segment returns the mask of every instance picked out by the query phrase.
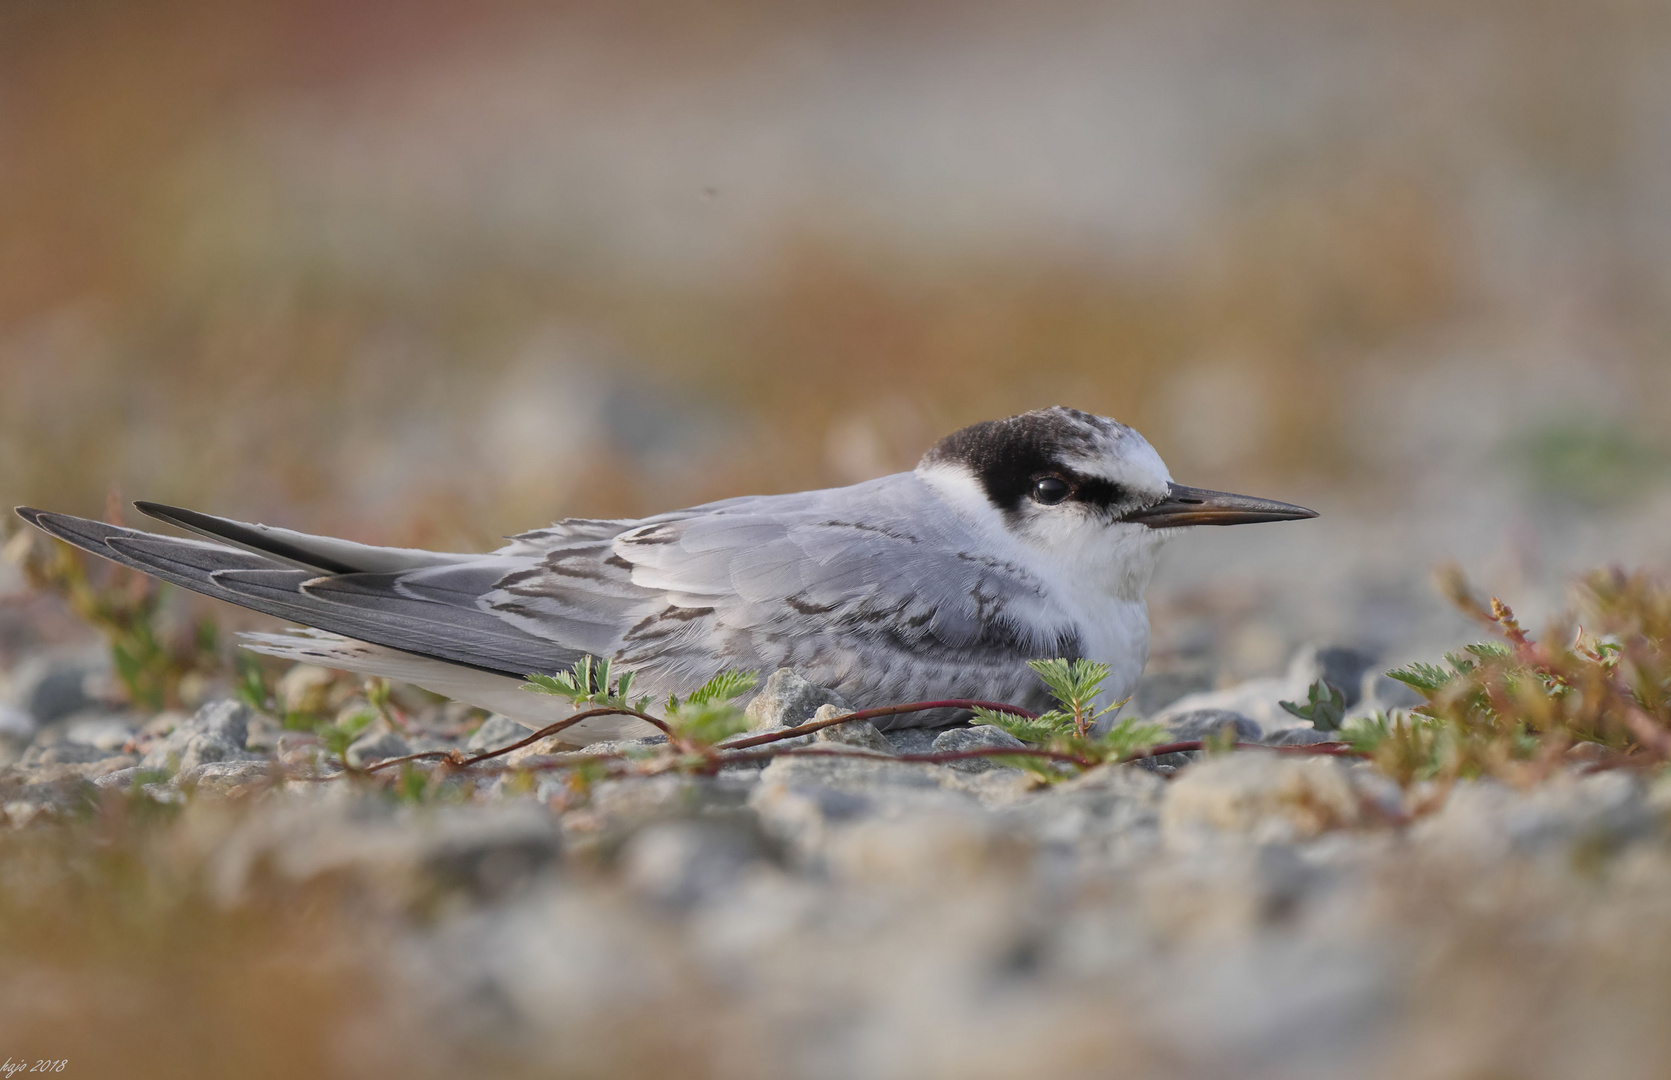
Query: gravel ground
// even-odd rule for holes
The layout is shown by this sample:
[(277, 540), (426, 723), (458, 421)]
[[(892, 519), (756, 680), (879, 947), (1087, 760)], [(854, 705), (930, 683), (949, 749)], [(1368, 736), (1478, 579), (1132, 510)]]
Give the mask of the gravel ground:
[[(257, 1054), (273, 1075), (435, 1074), (480, 1069), (500, 1075), (893, 1077), (1124, 1076), (1661, 1076), (1670, 1045), (1661, 1018), (1671, 1000), (1670, 785), (1624, 770), (1586, 774), (1577, 762), (1530, 791), (1487, 782), (1404, 792), (1359, 762), (1257, 751), (1097, 769), (1048, 789), (991, 761), (937, 767), (889, 760), (895, 752), (995, 744), (990, 728), (884, 734), (861, 722), (820, 733), (825, 743), (870, 749), (873, 759), (787, 759), (702, 777), (669, 774), (577, 784), (566, 771), (461, 776), (417, 803), (350, 779), (285, 779), (315, 752), (308, 742), (228, 699), (191, 713), (141, 717), (98, 703), (100, 658), (83, 650), (40, 658), (13, 670), (10, 705), (0, 715), (0, 807), (11, 827), (3, 899), (17, 977), (0, 990), (0, 1046), (69, 1059), (87, 1076), (142, 1060), (155, 1075), (210, 1075)], [(1317, 737), (1273, 702), (1319, 670), (1355, 674), (1356, 710), (1389, 704), (1375, 667), (1348, 650), (1302, 650), (1286, 675), (1174, 702), (1158, 714), (1181, 739), (1233, 726), (1241, 737), (1289, 744)], [(501, 745), (519, 731), (499, 718), (466, 735), (438, 709), (404, 731), (370, 730), (350, 751), (362, 763), (416, 748)], [(800, 721), (830, 695), (783, 672), (772, 679), (751, 713), (757, 726)], [(138, 866), (77, 893), (65, 870), (117, 834)], [(309, 931), (279, 948), (259, 936), (307, 911)], [(43, 903), (65, 910), (74, 944), (39, 945), (59, 924)], [(251, 983), (286, 988), (243, 1012)], [(264, 927), (243, 945), (226, 945), (227, 925)], [(178, 998), (191, 978), (234, 989)], [(326, 971), (294, 986), (271, 972)]]

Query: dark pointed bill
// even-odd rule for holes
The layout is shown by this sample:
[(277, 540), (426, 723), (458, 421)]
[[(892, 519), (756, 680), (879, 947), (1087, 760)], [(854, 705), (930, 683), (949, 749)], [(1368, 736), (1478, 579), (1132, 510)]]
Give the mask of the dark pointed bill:
[(1319, 516), (1317, 512), (1295, 505), (1264, 499), (1191, 487), (1173, 483), (1167, 498), (1159, 503), (1127, 514), (1123, 520), (1159, 528), (1212, 525), (1227, 525), (1312, 518)]

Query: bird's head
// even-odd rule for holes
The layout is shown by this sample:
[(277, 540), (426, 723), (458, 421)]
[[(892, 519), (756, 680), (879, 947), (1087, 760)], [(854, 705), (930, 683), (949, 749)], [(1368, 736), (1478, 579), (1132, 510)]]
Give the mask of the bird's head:
[(978, 516), (993, 518), (1007, 533), (1075, 576), (1086, 575), (1121, 594), (1139, 596), (1148, 580), (1160, 542), (1183, 528), (1312, 518), (1316, 512), (1287, 503), (1185, 486), (1174, 482), (1159, 455), (1136, 430), (1111, 419), (1059, 406), (969, 426), (943, 438), (922, 459), (917, 473), (955, 504)]

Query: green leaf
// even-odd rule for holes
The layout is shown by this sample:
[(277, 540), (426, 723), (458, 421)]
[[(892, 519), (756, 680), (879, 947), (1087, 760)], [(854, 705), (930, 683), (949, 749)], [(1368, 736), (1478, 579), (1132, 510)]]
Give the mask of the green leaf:
[(1164, 742), (1169, 734), (1166, 728), (1158, 724), (1144, 722), (1136, 718), (1123, 719), (1097, 740), (1099, 747), (1105, 754), (1104, 760), (1118, 760)]
[(1386, 713), (1378, 712), (1371, 716), (1354, 718), (1353, 722), (1340, 729), (1340, 737), (1353, 751), (1372, 755), (1392, 733), (1392, 722)]
[(1431, 698), (1437, 694), (1457, 676), (1436, 665), (1424, 662), (1414, 662), (1403, 667), (1389, 670), (1386, 675), (1413, 688), (1425, 697)]
[(1317, 731), (1331, 732), (1339, 730), (1344, 717), (1346, 707), (1343, 692), (1323, 679), (1318, 679), (1308, 688), (1308, 704), (1304, 705), (1289, 701), (1278, 702), (1284, 709), (1296, 717), (1310, 722)]
[(430, 792), (431, 775), (413, 767), (412, 762), (402, 763), (393, 791), (397, 801), (409, 803), (424, 803)]
[(711, 746), (748, 728), (748, 720), (742, 709), (727, 701), (696, 701), (694, 696), (667, 715), (667, 722), (679, 738), (697, 746)]
[(329, 752), (338, 757), (344, 757), (349, 747), (377, 718), (377, 713), (370, 709), (362, 709), (349, 714), (334, 722), (324, 720), (315, 728), (315, 732)]
[(1066, 711), (1082, 714), (1089, 711), (1103, 683), (1110, 674), (1109, 665), (1084, 659), (1069, 661), (1064, 659), (1028, 660), (1028, 666), (1037, 673), (1051, 693)]
[(643, 697), (635, 704), (628, 697), (634, 674), (630, 671), (622, 673), (617, 681), (609, 660), (598, 661), (588, 654), (575, 663), (571, 671), (552, 674), (534, 673), (524, 676), (523, 690), (566, 698), (573, 704), (641, 710), (648, 699)]
[(976, 706), (973, 710), (976, 723), (994, 726), (1030, 745), (1044, 745), (1073, 730), (1073, 716), (1055, 709), (1035, 718), (1029, 718)]
[(718, 673), (689, 695), (687, 702), (693, 704), (704, 704), (721, 701), (729, 701), (753, 689), (759, 682), (759, 674), (733, 669), (728, 669)]
[(238, 700), (256, 712), (268, 712), (271, 707), (271, 696), (268, 690), (264, 671), (253, 654), (240, 651), (236, 658), (237, 680), (234, 687), (234, 694)]

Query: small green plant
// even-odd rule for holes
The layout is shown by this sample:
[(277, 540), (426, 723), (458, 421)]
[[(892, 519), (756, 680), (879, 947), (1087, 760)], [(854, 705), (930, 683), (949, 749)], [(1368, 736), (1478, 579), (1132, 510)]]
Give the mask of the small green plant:
[(1432, 779), (1440, 773), (1445, 756), (1440, 743), (1445, 738), (1444, 723), (1430, 717), (1396, 710), (1391, 712), (1379, 711), (1371, 716), (1356, 718), (1341, 729), (1340, 737), (1354, 753), (1368, 757), (1381, 772), (1404, 786), (1422, 780)]
[(1343, 692), (1323, 679), (1319, 679), (1309, 686), (1307, 704), (1302, 705), (1292, 701), (1281, 701), (1280, 705), (1291, 714), (1303, 720), (1309, 721), (1316, 730), (1326, 732), (1340, 731), (1346, 708)]
[(627, 671), (615, 677), (609, 659), (596, 660), (588, 653), (574, 664), (572, 671), (553, 674), (528, 674), (523, 688), (532, 692), (562, 697), (579, 706), (618, 708), (641, 712), (651, 699), (646, 695), (634, 702), (630, 700), (630, 688), (635, 673)]
[[(1163, 741), (1166, 731), (1160, 726), (1126, 718), (1101, 735), (1092, 733), (1096, 722), (1123, 707), (1124, 701), (1098, 709), (1095, 702), (1111, 670), (1106, 664), (1085, 660), (1052, 659), (1028, 661), (1059, 706), (1036, 717), (1023, 717), (979, 706), (972, 709), (977, 723), (995, 726), (1029, 745), (1081, 761), (1086, 765), (1119, 760)], [(1016, 763), (1048, 781), (1062, 778), (1064, 771), (1057, 758), (1018, 758)]]
[(575, 663), (572, 671), (553, 675), (529, 674), (524, 688), (533, 692), (562, 697), (579, 707), (616, 710), (645, 719), (667, 730), (670, 740), (684, 749), (703, 753), (724, 739), (747, 729), (747, 719), (735, 700), (758, 685), (757, 673), (726, 669), (713, 676), (682, 700), (674, 693), (667, 698), (664, 720), (657, 720), (645, 712), (650, 700), (647, 694), (634, 701), (629, 696), (634, 673), (627, 671), (615, 677), (610, 660), (597, 660), (588, 654)]
[(1578, 587), (1579, 608), (1592, 631), (1558, 620), (1539, 641), (1528, 634), (1504, 602), (1477, 600), (1456, 571), (1442, 576), (1442, 588), (1460, 608), (1501, 635), (1444, 656), (1443, 663), (1417, 662), (1387, 673), (1426, 699), (1413, 713), (1382, 714), (1350, 724), (1342, 734), (1354, 749), (1369, 755), (1381, 770), (1402, 783), (1492, 775), (1515, 781), (1535, 780), (1560, 760), (1575, 742), (1594, 742), (1624, 761), (1656, 762), (1671, 759), (1671, 585), (1648, 575), (1611, 570), (1590, 575)]
[[(314, 669), (321, 677), (307, 685), (302, 692), (281, 693), (279, 682), (272, 677), (274, 664), (252, 653), (240, 651), (234, 659), (235, 676), (231, 688), (235, 698), (253, 710), (274, 717), (288, 730), (318, 733), (323, 728), (333, 725), (336, 717), (352, 697), (357, 677), (345, 672), (328, 673)], [(362, 688), (369, 705), (379, 714), (388, 715), (387, 684), (383, 679), (365, 679)], [(383, 687), (382, 704), (378, 701), (378, 688)], [(290, 671), (308, 670), (297, 664)]]
[(677, 740), (691, 747), (705, 749), (747, 729), (748, 721), (742, 709), (735, 703), (735, 699), (752, 690), (758, 683), (758, 674), (728, 669), (714, 676), (681, 702), (676, 695), (670, 695), (666, 716)]
[(274, 712), (274, 696), (264, 669), (255, 654), (239, 650), (234, 661), (235, 677), (232, 689), (235, 698), (254, 711), (270, 714)]
[(325, 750), (332, 756), (345, 760), (348, 749), (379, 716), (375, 710), (367, 708), (350, 712), (334, 721), (325, 721), (318, 724), (314, 730)]

